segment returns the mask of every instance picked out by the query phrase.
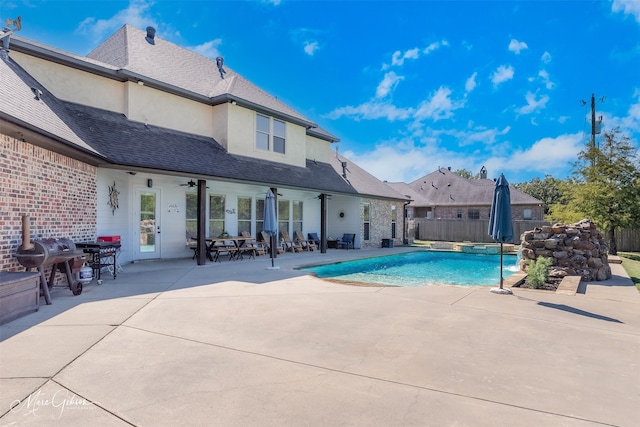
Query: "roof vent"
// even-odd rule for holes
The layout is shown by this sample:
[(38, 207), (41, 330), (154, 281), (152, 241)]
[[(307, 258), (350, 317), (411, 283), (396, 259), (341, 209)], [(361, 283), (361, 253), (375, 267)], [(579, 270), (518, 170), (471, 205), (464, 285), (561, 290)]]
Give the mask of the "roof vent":
[(41, 90), (34, 87), (31, 87), (31, 90), (35, 96), (34, 97), (35, 100), (40, 100), (43, 93)]
[(154, 45), (155, 45), (155, 38), (156, 30), (154, 27), (148, 26), (146, 29), (147, 34), (146, 35), (145, 39), (149, 44)]
[(219, 55), (216, 59), (216, 64), (220, 74), (221, 79), (224, 79), (224, 74), (226, 74), (226, 72), (223, 67), (224, 65), (224, 58), (220, 56)]

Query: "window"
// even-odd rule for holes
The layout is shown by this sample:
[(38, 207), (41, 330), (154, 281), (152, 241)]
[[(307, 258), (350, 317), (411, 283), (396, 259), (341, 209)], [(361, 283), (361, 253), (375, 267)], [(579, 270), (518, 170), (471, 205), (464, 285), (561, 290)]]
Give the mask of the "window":
[(286, 130), (286, 126), (284, 121), (271, 118), (260, 114), (256, 114), (256, 148), (262, 150), (285, 154)]
[(209, 198), (210, 205), (209, 210), (209, 235), (214, 237), (222, 235), (222, 233), (226, 231), (225, 228), (225, 196), (217, 195), (211, 195)]
[(523, 209), (523, 219), (526, 220), (532, 220), (532, 209)]
[(280, 233), (283, 231), (289, 232), (290, 207), (290, 201), (278, 199), (278, 210), (277, 214), (278, 218), (278, 232)]
[(463, 217), (463, 211), (462, 209), (458, 209), (457, 212), (457, 217), (458, 219), (462, 219)]
[(480, 219), (480, 214), (479, 209), (473, 208), (472, 208), (468, 210), (468, 219), (472, 220), (476, 220)]
[(256, 147), (259, 149), (269, 151), (270, 149), (269, 139), (270, 133), (270, 122), (269, 117), (257, 114), (256, 125)]
[(392, 206), (391, 209), (391, 238), (395, 239), (396, 237), (397, 217), (397, 211), (396, 206)]
[(186, 206), (186, 237), (191, 237), (195, 238), (197, 235), (197, 194), (193, 193), (186, 193), (186, 198), (185, 202)]
[(238, 220), (237, 227), (238, 235), (241, 235), (244, 230), (251, 233), (252, 205), (252, 199), (249, 197), (238, 197), (237, 202), (237, 208)]
[(363, 207), (363, 240), (367, 241), (370, 240), (370, 205), (368, 204), (364, 204)]
[(293, 224), (293, 232), (299, 231), (302, 232), (303, 228), (303, 201), (293, 201), (293, 210), (292, 214)]
[(285, 122), (274, 119), (273, 122), (273, 151), (278, 153), (285, 154)]

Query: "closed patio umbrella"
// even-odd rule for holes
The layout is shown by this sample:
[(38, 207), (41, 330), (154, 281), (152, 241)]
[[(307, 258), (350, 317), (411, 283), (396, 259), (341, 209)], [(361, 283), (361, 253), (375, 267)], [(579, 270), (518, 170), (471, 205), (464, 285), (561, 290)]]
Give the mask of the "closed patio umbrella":
[(493, 240), (500, 243), (500, 287), (491, 289), (492, 292), (510, 294), (511, 291), (503, 288), (503, 244), (512, 239), (514, 234), (511, 212), (511, 208), (509, 184), (502, 173), (496, 182), (493, 195), (488, 233)]
[(263, 229), (270, 237), (269, 248), (270, 246), (271, 268), (275, 269), (274, 263), (275, 253), (275, 240), (274, 236), (276, 236), (278, 224), (276, 215), (275, 198), (271, 190), (267, 190), (264, 206)]

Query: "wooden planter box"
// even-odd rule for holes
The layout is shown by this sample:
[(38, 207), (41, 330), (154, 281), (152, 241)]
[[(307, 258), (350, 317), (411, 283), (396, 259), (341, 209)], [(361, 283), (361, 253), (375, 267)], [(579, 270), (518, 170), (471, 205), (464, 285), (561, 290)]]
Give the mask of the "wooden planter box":
[(39, 288), (40, 276), (38, 272), (0, 272), (0, 324), (3, 324), (29, 313), (38, 311), (40, 290)]

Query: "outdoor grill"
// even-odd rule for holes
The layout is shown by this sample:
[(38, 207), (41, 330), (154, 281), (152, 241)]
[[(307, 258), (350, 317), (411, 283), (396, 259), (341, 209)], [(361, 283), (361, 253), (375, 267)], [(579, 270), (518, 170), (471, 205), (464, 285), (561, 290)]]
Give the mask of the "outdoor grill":
[[(43, 293), (47, 304), (51, 304), (49, 291), (53, 286), (55, 279), (55, 275), (58, 270), (65, 273), (69, 287), (74, 295), (80, 295), (82, 291), (82, 284), (74, 279), (71, 266), (69, 261), (85, 257), (84, 252), (76, 250), (76, 245), (72, 240), (65, 238), (49, 238), (37, 240), (30, 240), (28, 217), (23, 216), (22, 230), (23, 234), (23, 243), (18, 249), (16, 256), (19, 263), (29, 271), (33, 268), (37, 268), (40, 273), (41, 289)], [(52, 265), (52, 270), (48, 283), (44, 274), (44, 268)]]

